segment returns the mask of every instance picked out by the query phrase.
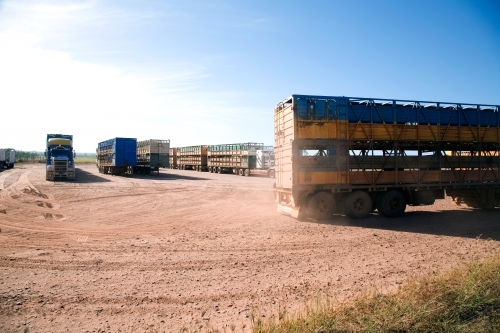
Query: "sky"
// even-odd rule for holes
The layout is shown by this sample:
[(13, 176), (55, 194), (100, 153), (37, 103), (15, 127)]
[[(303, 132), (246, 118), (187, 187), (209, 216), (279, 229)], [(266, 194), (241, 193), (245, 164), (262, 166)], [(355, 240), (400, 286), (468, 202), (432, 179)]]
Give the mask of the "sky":
[(94, 152), (98, 142), (117, 137), (144, 139), (169, 139), (172, 147), (245, 142), (260, 142), (273, 145), (273, 115), (275, 105), (292, 94), (402, 99), (500, 105), (500, 2), (496, 0), (324, 0), (293, 1), (155, 0), (90, 0), (74, 1), (0, 0), (0, 147), (28, 151), (44, 151), (47, 133), (73, 134), (75, 152)]

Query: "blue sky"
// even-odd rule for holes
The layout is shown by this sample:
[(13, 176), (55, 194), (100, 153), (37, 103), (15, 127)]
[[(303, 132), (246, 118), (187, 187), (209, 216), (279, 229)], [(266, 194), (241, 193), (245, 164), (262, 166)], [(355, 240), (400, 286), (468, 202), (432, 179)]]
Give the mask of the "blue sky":
[(474, 0), (368, 1), (189, 1), (134, 1), (130, 0), (54, 1), (3, 0), (0, 4), (0, 146), (22, 150), (43, 150), (46, 133), (73, 134), (76, 152), (94, 152), (98, 142), (115, 137), (170, 139), (172, 146), (242, 142), (261, 142), (273, 145), (273, 107), (291, 94), (335, 95), (488, 104), (500, 104), (500, 2)]

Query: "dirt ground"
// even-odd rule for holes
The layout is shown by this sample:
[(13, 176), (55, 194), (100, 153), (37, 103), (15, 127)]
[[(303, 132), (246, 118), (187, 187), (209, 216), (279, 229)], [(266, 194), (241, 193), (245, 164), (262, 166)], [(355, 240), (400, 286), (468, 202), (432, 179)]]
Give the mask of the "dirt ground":
[(276, 318), (302, 309), (307, 301), (327, 296), (343, 300), (364, 291), (392, 291), (411, 277), (440, 273), (474, 258), (481, 258), (500, 252), (500, 211), (481, 211), (456, 206), (449, 200), (440, 200), (433, 206), (408, 208), (405, 216), (395, 219), (380, 217), (376, 213), (365, 219), (353, 220), (341, 215), (320, 223), (312, 221), (302, 222), (277, 214), (272, 192), (273, 179), (175, 170), (162, 170), (159, 175), (144, 176), (136, 175), (115, 176), (99, 174), (95, 165), (79, 165), (76, 181), (45, 182), (43, 164), (24, 164), (0, 173), (0, 332), (179, 332), (184, 328), (189, 332), (218, 329), (222, 332), (250, 332), (252, 320)]

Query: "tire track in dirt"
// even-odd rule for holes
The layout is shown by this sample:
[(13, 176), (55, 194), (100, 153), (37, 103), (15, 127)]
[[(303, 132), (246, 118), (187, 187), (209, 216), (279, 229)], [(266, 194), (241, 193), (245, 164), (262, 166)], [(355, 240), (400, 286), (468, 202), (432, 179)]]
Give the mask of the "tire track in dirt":
[[(0, 192), (0, 204), (6, 208), (4, 208), (6, 217), (1, 225), (7, 226), (7, 220), (16, 220), (20, 218), (24, 220), (38, 216), (47, 219), (63, 219), (64, 215), (52, 212), (59, 209), (59, 205), (53, 202), (50, 197), (41, 192), (41, 191), (30, 182), (29, 177), (32, 171), (32, 167), (28, 167), (22, 171), (17, 180), (5, 189)], [(18, 211), (22, 211), (21, 215), (19, 215)]]
[[(0, 324), (0, 330), (13, 331), (19, 322), (26, 322), (31, 331), (64, 332), (78, 326), (83, 331), (147, 331), (137, 323), (149, 323), (158, 331), (177, 332), (186, 327), (203, 333), (209, 326), (228, 331), (233, 323), (237, 332), (248, 331), (252, 314), (260, 312), (268, 318), (279, 315), (277, 309), (290, 313), (318, 295), (332, 294), (338, 300), (375, 288), (391, 291), (412, 276), (437, 273), (470, 259), (500, 252), (500, 236), (497, 232), (496, 215), (470, 212), (470, 216), (481, 216), (482, 227), (476, 224), (457, 233), (456, 214), (437, 212), (448, 208), (438, 205), (420, 221), (415, 209), (399, 221), (376, 217), (355, 221), (340, 216), (324, 223), (300, 222), (277, 214), (271, 190), (272, 179), (174, 171), (163, 177), (99, 175), (93, 166), (81, 166), (85, 179), (74, 184), (44, 182), (43, 168), (34, 167), (28, 178), (41, 192), (54, 198), (67, 218), (61, 221), (22, 216), (21, 211), (32, 212), (28, 206), (21, 206), (11, 226), (1, 233), (0, 267), (6, 274), (0, 276), (0, 310), (10, 320)], [(476, 239), (475, 233), (486, 234), (490, 239)], [(448, 220), (452, 228), (440, 227), (443, 220)], [(43, 231), (29, 231), (22, 227), (36, 227)], [(35, 205), (33, 209), (49, 209)], [(433, 227), (429, 231), (422, 224)]]

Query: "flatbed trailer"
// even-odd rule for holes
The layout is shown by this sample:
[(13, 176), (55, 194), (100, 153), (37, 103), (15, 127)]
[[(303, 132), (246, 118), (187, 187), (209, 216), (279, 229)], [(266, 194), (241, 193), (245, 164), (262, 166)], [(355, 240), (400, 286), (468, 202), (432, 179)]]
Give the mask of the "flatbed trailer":
[(178, 169), (184, 170), (207, 171), (207, 145), (199, 145), (195, 146), (177, 147), (177, 165)]
[(248, 143), (220, 144), (221, 145), (209, 145), (207, 154), (208, 158), (208, 171), (214, 173), (231, 173), (242, 176), (261, 175), (274, 176), (273, 172), (271, 168), (274, 164), (274, 154), (272, 148), (261, 143), (254, 143), (250, 142)]
[(448, 195), (457, 203), (480, 208), (492, 208), (500, 205), (500, 114), (498, 105), (491, 105), (334, 96), (293, 95), (276, 105), (274, 116), (276, 181), (274, 191), (279, 211), (300, 218), (311, 217), (317, 219), (329, 218), (334, 212), (343, 213), (353, 218), (363, 218), (376, 209), (383, 215), (391, 217), (401, 216), (407, 205), (430, 205)]
[(134, 169), (137, 165), (137, 138), (123, 138), (117, 137), (115, 138), (100, 142), (96, 150), (96, 164), (100, 173), (107, 174), (113, 174), (113, 175), (126, 173), (130, 174), (134, 174)]
[(149, 174), (153, 171), (159, 172), (160, 168), (168, 168), (170, 164), (169, 160), (170, 140), (147, 139), (147, 140), (137, 141), (137, 163), (133, 170), (134, 170), (134, 173), (138, 173)]

